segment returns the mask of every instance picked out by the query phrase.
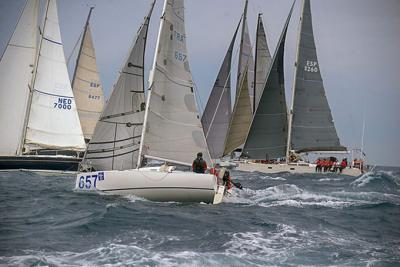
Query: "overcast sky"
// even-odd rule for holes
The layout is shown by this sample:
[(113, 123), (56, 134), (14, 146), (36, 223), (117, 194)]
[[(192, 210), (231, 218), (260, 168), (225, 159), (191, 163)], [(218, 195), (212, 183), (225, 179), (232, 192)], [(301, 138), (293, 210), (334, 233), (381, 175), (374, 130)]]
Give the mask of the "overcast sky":
[[(366, 126), (364, 143), (368, 162), (372, 164), (395, 166), (400, 166), (400, 9), (400, 1), (396, 0), (311, 0), (314, 33), (321, 72), (332, 113), (341, 143), (349, 148), (361, 147), (363, 113), (366, 117)], [(59, 0), (58, 5), (62, 38), (66, 57), (70, 55), (77, 40), (82, 31), (90, 5), (96, 6), (92, 15), (91, 25), (98, 65), (105, 94), (108, 96), (133, 39), (150, 5), (151, 0)], [(244, 6), (244, 0), (186, 0), (186, 27), (189, 61), (196, 86), (201, 100), (199, 104), (203, 109)], [(249, 0), (248, 18), (251, 36), (254, 43), (257, 14), (262, 12), (269, 47), (272, 53), (275, 49), (277, 41), (291, 5), (292, 0)], [(13, 31), (18, 17), (24, 4), (25, 0), (0, 0), (0, 51), (3, 51)], [(285, 81), (287, 100), (291, 99), (291, 89), (300, 5), (298, 0), (288, 30), (285, 50)], [(157, 0), (150, 25), (146, 54), (146, 76), (151, 67), (163, 1)], [(72, 58), (69, 69), (73, 69), (76, 58)], [(237, 67), (234, 59), (234, 78)], [(237, 47), (234, 56), (237, 61)]]

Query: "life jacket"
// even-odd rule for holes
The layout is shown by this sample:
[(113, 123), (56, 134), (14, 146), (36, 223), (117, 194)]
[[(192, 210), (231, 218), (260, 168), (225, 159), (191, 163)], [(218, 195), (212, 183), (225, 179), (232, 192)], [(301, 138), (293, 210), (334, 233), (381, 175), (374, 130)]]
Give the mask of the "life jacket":
[(193, 172), (198, 173), (205, 173), (206, 165), (205, 161), (201, 158), (197, 158), (193, 161), (192, 168), (193, 168)]

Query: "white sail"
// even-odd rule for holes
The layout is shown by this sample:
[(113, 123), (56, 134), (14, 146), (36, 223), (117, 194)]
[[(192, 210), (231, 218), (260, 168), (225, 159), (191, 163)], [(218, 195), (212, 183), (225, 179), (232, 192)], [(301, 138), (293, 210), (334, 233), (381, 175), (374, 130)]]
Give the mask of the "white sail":
[(31, 98), (31, 102), (25, 140), (25, 152), (38, 149), (74, 150), (80, 151), (85, 149), (85, 145), (72, 90), (68, 74), (60, 33), (57, 10), (56, 0), (49, 0), (46, 5), (45, 20), (39, 46), (39, 55), (37, 59), (36, 69), (34, 74), (33, 91)]
[(0, 145), (0, 155), (10, 156), (19, 154), (22, 138), (24, 123), (29, 95), (29, 85), (31, 81), (33, 68), (35, 59), (37, 34), (38, 0), (27, 0), (12, 36), (1, 58), (0, 65), (0, 124), (2, 128), (0, 136), (1, 140)]
[(90, 15), (93, 8), (91, 8), (89, 14), (85, 27), (80, 50), (78, 56), (74, 75), (72, 85), (74, 95), (78, 111), (80, 121), (85, 139), (91, 139), (94, 129), (104, 107), (104, 100), (103, 91), (97, 66), (95, 52), (89, 23)]
[(183, 0), (166, 0), (162, 14), (154, 64), (150, 79), (150, 91), (147, 102), (145, 118), (145, 124), (142, 136), (141, 149), (141, 155), (150, 158), (155, 158), (186, 165), (190, 165), (197, 152), (203, 152), (204, 159), (210, 164), (210, 157), (196, 105), (191, 72), (189, 67), (184, 19), (184, 9)]
[(227, 136), (225, 142), (224, 155), (227, 155), (240, 146), (246, 141), (246, 137), (251, 123), (252, 117), (251, 106), (249, 96), (248, 88), (247, 71), (246, 67), (243, 77), (243, 79), (239, 87), (236, 100), (232, 114), (230, 122)]
[(101, 116), (97, 124), (84, 157), (83, 163), (89, 165), (98, 170), (120, 170), (133, 169), (137, 167), (139, 144), (142, 131), (145, 104), (144, 87), (144, 66), (145, 46), (150, 18), (155, 2), (153, 2), (150, 10), (139, 30), (134, 40), (111, 95)]

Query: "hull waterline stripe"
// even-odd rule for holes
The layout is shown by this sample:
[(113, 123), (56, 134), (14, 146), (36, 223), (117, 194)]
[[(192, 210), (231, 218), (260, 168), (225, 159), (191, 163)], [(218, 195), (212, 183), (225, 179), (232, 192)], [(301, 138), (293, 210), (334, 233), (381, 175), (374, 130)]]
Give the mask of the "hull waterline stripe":
[(150, 190), (159, 189), (183, 189), (196, 190), (213, 191), (215, 190), (211, 188), (201, 188), (183, 187), (139, 187), (137, 188), (122, 188), (101, 190), (101, 189), (99, 190), (103, 192), (116, 191), (133, 190), (145, 190), (152, 189)]

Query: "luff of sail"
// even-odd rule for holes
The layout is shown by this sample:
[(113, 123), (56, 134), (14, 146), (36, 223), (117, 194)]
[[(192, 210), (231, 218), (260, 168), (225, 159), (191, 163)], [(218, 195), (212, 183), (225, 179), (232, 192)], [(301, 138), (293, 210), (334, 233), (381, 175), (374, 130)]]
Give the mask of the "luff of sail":
[(311, 13), (309, 0), (304, 0), (302, 11), (300, 32), (295, 72), (295, 79), (293, 88), (292, 111), (291, 122), (289, 126), (291, 126), (291, 133), (289, 139), (290, 148), (298, 152), (311, 151), (341, 151), (347, 149), (341, 145), (336, 131), (328, 102), (326, 97), (319, 66), (313, 33)]
[(145, 49), (150, 18), (155, 2), (154, 0), (149, 11), (137, 33), (113, 90), (111, 95), (99, 120), (96, 125), (92, 138), (89, 143), (83, 160), (83, 164), (89, 165), (96, 169), (107, 170), (120, 170), (133, 169), (137, 167), (137, 162), (140, 137), (141, 137), (144, 114), (145, 103), (144, 90), (144, 63)]
[(78, 111), (80, 121), (85, 139), (91, 139), (94, 129), (104, 107), (104, 99), (102, 86), (100, 80), (99, 73), (97, 68), (95, 52), (89, 23), (90, 17), (93, 7), (90, 10), (85, 27), (80, 48), (78, 55), (74, 74), (72, 84), (73, 91)]
[(284, 51), (287, 29), (293, 9), (294, 3), (293, 3), (280, 37), (278, 42), (278, 46), (273, 57), (272, 64), (269, 69), (267, 79), (264, 86), (260, 100), (257, 104), (257, 108), (252, 121), (251, 125), (243, 150), (242, 156), (254, 159), (274, 159), (284, 157), (286, 153), (287, 131), (287, 110), (285, 97), (284, 76)]
[(229, 125), (229, 121), (231, 116), (231, 85), (230, 81), (231, 73), (231, 63), (234, 45), (240, 22), (239, 23), (234, 34), (222, 64), (210, 95), (205, 109), (201, 119), (210, 153), (211, 157), (215, 159), (222, 157), (224, 150), (224, 145)]
[[(242, 32), (239, 51), (239, 58), (237, 78), (236, 91), (236, 99), (238, 96), (238, 91), (241, 84), (243, 80), (243, 76), (246, 69), (247, 74), (246, 75), (248, 91), (251, 106), (253, 106), (254, 88), (254, 61), (252, 53), (252, 48), (247, 21), (247, 12), (248, 0), (245, 0), (245, 6), (243, 16)], [(251, 112), (254, 111), (252, 107)]]
[(0, 125), (7, 128), (2, 130), (0, 136), (1, 140), (0, 145), (0, 155), (5, 156), (11, 156), (19, 154), (22, 146), (23, 131), (30, 89), (30, 85), (35, 58), (36, 50), (37, 28), (37, 23), (39, 0), (27, 0), (14, 31), (0, 60)]
[(202, 127), (196, 106), (192, 77), (189, 66), (186, 42), (184, 7), (183, 0), (165, 0), (163, 14), (161, 19), (153, 69), (150, 75), (150, 89), (147, 102), (144, 128), (141, 143), (141, 155), (147, 158), (158, 159), (190, 166), (197, 152), (202, 152), (204, 159), (209, 165), (211, 161)]
[(46, 5), (45, 20), (39, 46), (39, 55), (37, 59), (36, 68), (34, 75), (33, 88), (28, 116), (28, 120), (25, 138), (25, 152), (40, 149), (69, 150), (82, 151), (85, 149), (85, 145), (71, 86), (66, 65), (58, 20), (57, 5), (55, 0), (49, 0)]
[(243, 79), (240, 85), (239, 90), (237, 93), (238, 94), (230, 121), (228, 133), (224, 146), (224, 155), (227, 155), (240, 146), (245, 142), (248, 131), (251, 121), (252, 116), (250, 100), (248, 89), (247, 73), (247, 69), (246, 67), (243, 77)]
[(264, 88), (268, 72), (272, 61), (270, 52), (268, 46), (265, 32), (264, 27), (262, 20), (261, 14), (259, 14), (258, 18), (256, 34), (255, 70), (254, 73), (255, 76), (254, 81), (255, 81), (253, 103), (253, 114), (255, 111), (258, 103)]

